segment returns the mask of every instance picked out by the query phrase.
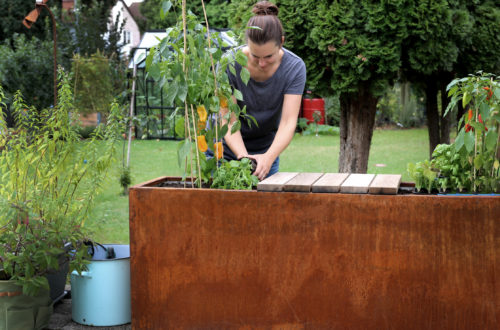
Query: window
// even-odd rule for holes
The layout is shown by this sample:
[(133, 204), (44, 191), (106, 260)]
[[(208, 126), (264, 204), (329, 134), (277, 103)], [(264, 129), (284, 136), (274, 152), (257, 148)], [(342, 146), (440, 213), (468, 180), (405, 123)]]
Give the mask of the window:
[(131, 35), (130, 31), (126, 30), (124, 30), (123, 33), (123, 40), (124, 44), (129, 44), (131, 41)]

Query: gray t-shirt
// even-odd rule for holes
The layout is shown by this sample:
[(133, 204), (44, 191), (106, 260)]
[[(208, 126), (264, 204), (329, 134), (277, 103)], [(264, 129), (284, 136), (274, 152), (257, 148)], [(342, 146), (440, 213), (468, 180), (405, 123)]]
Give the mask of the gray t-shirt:
[[(294, 94), (299, 95), (303, 94), (306, 80), (306, 68), (302, 59), (287, 49), (283, 48), (284, 53), (280, 65), (275, 73), (267, 80), (263, 82), (258, 82), (250, 78), (246, 86), (239, 77), (241, 69), (240, 65), (236, 63), (235, 66), (237, 76), (234, 76), (228, 69), (227, 72), (229, 79), (231, 85), (242, 93), (243, 97), (243, 101), (237, 101), (241, 109), (246, 105), (247, 114), (253, 116), (258, 124), (257, 128), (252, 121), (250, 127), (245, 119), (240, 117), (241, 125), (241, 132), (245, 146), (249, 154), (258, 154), (266, 152), (271, 145), (273, 141), (279, 125), (281, 117), (283, 102), (285, 94)], [(236, 159), (235, 155), (224, 142), (224, 157), (227, 159)]]

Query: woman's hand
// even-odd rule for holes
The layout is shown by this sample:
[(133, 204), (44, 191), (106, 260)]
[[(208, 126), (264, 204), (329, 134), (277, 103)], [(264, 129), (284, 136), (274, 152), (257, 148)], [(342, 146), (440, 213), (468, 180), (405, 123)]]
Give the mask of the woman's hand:
[(266, 178), (268, 174), (275, 159), (271, 156), (265, 153), (263, 154), (257, 154), (246, 156), (249, 158), (253, 159), (257, 162), (257, 166), (255, 171), (254, 171), (253, 175), (257, 176), (260, 181), (261, 181)]

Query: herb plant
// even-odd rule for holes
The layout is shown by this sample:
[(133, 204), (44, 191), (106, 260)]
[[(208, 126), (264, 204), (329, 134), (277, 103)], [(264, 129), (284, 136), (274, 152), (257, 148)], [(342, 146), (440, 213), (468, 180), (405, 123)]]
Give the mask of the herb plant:
[(251, 174), (254, 169), (251, 160), (248, 158), (243, 158), (239, 161), (232, 160), (228, 162), (227, 161), (223, 162), (219, 168), (215, 173), (211, 187), (213, 188), (224, 189), (250, 190), (259, 183), (258, 178)]
[[(69, 113), (75, 113), (72, 103), (73, 98), (67, 75), (61, 72), (57, 107), (38, 111), (25, 105), (20, 93), (15, 95), (13, 105), (16, 122), (16, 131), (9, 131), (5, 124), (2, 100), (3, 96), (0, 88), (0, 194), (0, 278), (13, 280), (22, 287), (25, 294), (36, 294), (40, 288), (48, 288), (46, 274), (59, 268), (58, 260), (62, 257), (69, 262), (70, 270), (82, 271), (86, 263), (86, 248), (82, 244), (89, 234), (84, 224), (91, 210), (96, 194), (105, 182), (107, 172), (114, 160), (115, 147), (121, 129), (119, 107), (114, 103), (109, 114), (107, 125), (100, 125), (89, 140), (81, 141), (75, 119)], [(62, 249), (67, 244), (71, 246), (69, 251)]]

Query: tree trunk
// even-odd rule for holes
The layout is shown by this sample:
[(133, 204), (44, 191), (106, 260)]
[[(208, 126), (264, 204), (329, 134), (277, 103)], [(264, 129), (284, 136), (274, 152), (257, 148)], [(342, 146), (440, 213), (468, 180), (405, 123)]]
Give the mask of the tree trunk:
[(451, 117), (451, 113), (448, 113), (445, 117), (444, 114), (449, 103), (449, 99), (447, 95), (446, 87), (446, 83), (442, 82), (440, 85), (441, 95), (441, 106), (442, 112), (440, 118), (440, 143), (450, 144), (450, 135)]
[(375, 119), (377, 100), (369, 91), (367, 87), (361, 87), (357, 93), (349, 94), (341, 94), (340, 99), (341, 107), (340, 130), (340, 144), (339, 167), (339, 172), (348, 173), (366, 173), (367, 169), (369, 154)]
[(430, 157), (432, 157), (432, 154), (435, 148), (440, 142), (440, 116), (438, 112), (437, 95), (437, 87), (436, 82), (434, 77), (430, 77), (427, 81), (426, 86), (426, 113), (428, 130), (429, 140), (429, 149)]

